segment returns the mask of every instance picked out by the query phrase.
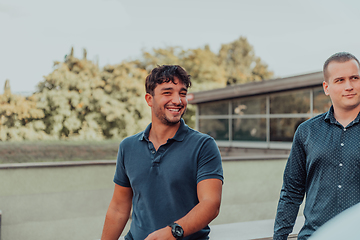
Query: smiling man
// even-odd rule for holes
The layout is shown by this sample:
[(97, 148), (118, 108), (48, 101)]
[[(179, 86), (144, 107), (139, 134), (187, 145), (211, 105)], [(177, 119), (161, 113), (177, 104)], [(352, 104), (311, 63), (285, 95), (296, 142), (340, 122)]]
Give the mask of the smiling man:
[(125, 238), (127, 240), (184, 239), (209, 239), (208, 235), (210, 230), (208, 225), (219, 213), (221, 198), (223, 175), (220, 153), (214, 139), (207, 135), (198, 132), (188, 127), (182, 118), (187, 106), (187, 91), (191, 84), (190, 77), (181, 66), (164, 65), (153, 69), (146, 79), (146, 91), (145, 100), (151, 109), (152, 121), (144, 131), (123, 140), (120, 145), (114, 179), (115, 185), (114, 193), (107, 212), (101, 240), (114, 240), (119, 238), (129, 218), (131, 208), (133, 207), (131, 227)]
[(284, 173), (283, 185), (280, 195), (274, 229), (274, 240), (285, 240), (293, 228), (298, 211), (306, 193), (306, 199), (304, 211), (305, 223), (298, 235), (299, 240), (307, 239), (323, 224), (341, 212), (360, 202), (360, 79), (359, 60), (350, 53), (341, 52), (335, 54), (328, 58), (323, 67), (324, 78), (323, 87), (326, 95), (330, 96), (332, 105), (328, 112), (317, 116), (301, 124), (295, 134), (292, 147)]

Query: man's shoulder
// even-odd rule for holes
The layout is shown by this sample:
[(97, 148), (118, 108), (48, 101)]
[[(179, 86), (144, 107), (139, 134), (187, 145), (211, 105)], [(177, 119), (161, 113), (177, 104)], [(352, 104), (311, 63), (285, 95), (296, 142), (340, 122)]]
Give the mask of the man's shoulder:
[(129, 136), (125, 138), (121, 141), (120, 145), (124, 145), (133, 144), (141, 140), (144, 134), (144, 131), (140, 132), (136, 134)]
[(305, 121), (301, 124), (299, 125), (303, 128), (304, 127), (313, 127), (323, 123), (325, 123), (325, 118), (327, 113), (323, 113), (321, 114), (320, 114), (309, 119)]
[(214, 140), (210, 135), (202, 133), (196, 130), (189, 127), (188, 128), (188, 136), (192, 138), (201, 139), (205, 139), (203, 140), (210, 139)]

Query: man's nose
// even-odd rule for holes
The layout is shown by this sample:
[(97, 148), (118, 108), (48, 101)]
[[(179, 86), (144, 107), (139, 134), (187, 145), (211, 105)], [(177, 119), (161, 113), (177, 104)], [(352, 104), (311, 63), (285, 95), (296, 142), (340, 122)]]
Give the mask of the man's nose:
[(180, 105), (182, 102), (181, 97), (179, 95), (175, 95), (172, 100), (173, 103), (177, 105)]
[(345, 84), (346, 84), (345, 89), (346, 90), (352, 90), (353, 88), (353, 86), (350, 80), (347, 80)]

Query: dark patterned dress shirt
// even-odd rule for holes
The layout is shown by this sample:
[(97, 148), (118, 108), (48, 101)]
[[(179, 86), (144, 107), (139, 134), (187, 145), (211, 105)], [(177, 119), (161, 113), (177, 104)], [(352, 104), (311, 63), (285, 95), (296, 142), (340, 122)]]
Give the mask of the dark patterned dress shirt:
[(284, 173), (283, 184), (280, 195), (274, 229), (274, 240), (286, 240), (289, 233), (291, 233), (298, 213), (299, 207), (303, 200), (306, 193), (306, 199), (304, 211), (305, 223), (298, 236), (299, 240), (307, 239), (316, 230), (327, 221), (346, 209), (360, 202), (360, 112), (355, 120), (350, 123), (345, 127), (338, 123), (334, 117), (333, 108), (332, 106), (328, 112), (317, 116), (302, 123), (298, 128), (295, 134), (291, 151)]

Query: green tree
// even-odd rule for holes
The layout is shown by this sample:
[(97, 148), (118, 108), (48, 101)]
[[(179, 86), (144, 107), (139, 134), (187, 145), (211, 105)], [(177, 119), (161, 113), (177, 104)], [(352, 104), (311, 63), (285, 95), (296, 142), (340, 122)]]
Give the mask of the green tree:
[(228, 44), (223, 44), (218, 54), (219, 58), (219, 64), (225, 69), (227, 81), (227, 85), (243, 83), (264, 80), (269, 79), (273, 76), (273, 72), (269, 71), (267, 65), (260, 59), (262, 58), (256, 56), (252, 45), (248, 41), (245, 37), (240, 37), (240, 38)]
[(210, 50), (209, 46), (207, 44), (204, 48), (190, 49), (184, 54), (182, 59), (183, 65), (188, 72), (191, 76), (192, 81), (193, 85), (192, 86), (191, 91), (202, 91), (207, 90), (224, 87), (226, 86), (226, 80), (224, 68), (218, 64), (218, 56)]
[(103, 104), (101, 111), (106, 118), (102, 119), (102, 125), (107, 126), (104, 130), (107, 137), (125, 137), (136, 133), (143, 130), (151, 120), (149, 108), (144, 100), (145, 92), (144, 82), (147, 75), (147, 71), (139, 66), (140, 62), (138, 61), (134, 61), (130, 62), (124, 62), (118, 65), (105, 67), (102, 73), (102, 78), (106, 83), (104, 90), (113, 100), (113, 104)]
[[(201, 91), (224, 87), (227, 85), (252, 81), (257, 81), (271, 78), (273, 74), (263, 62), (260, 57), (255, 56), (253, 48), (243, 36), (230, 44), (223, 44), (218, 54), (211, 51), (207, 44), (203, 48), (189, 49), (185, 50), (180, 47), (170, 47), (153, 49), (149, 51), (143, 51), (141, 59), (132, 61), (124, 61), (119, 64), (106, 66), (101, 70), (93, 63), (86, 58), (87, 54), (86, 49), (81, 60), (74, 57), (74, 50), (72, 49), (63, 62), (55, 62), (54, 71), (47, 75), (38, 85), (38, 91), (28, 98), (12, 95), (8, 81), (5, 85), (4, 94), (0, 96), (0, 141), (31, 139), (97, 139), (122, 138), (143, 130), (150, 121), (150, 109), (144, 100), (145, 90), (145, 79), (150, 70), (159, 65), (168, 64), (177, 64), (185, 68), (192, 78), (192, 86), (188, 92)], [(193, 128), (195, 124), (195, 106), (188, 104), (188, 110), (184, 117), (187, 124)]]
[(0, 95), (0, 141), (20, 141), (25, 139), (34, 140), (42, 139), (47, 136), (44, 131), (45, 127), (42, 121), (44, 115), (43, 111), (37, 108), (35, 99), (32, 97), (26, 97), (12, 94), (11, 92), (9, 80), (6, 80), (4, 90), (4, 94)]
[(143, 98), (144, 92), (142, 82), (146, 75), (145, 71), (138, 68), (136, 62), (127, 62), (114, 66), (107, 66), (100, 72), (97, 66), (86, 59), (85, 54), (82, 60), (76, 59), (72, 53), (66, 57), (65, 63), (56, 63), (57, 69), (44, 78), (46, 79), (38, 85), (39, 92), (34, 95), (39, 102), (38, 107), (43, 110), (45, 114), (44, 121), (46, 128), (45, 132), (57, 139), (91, 139), (100, 140), (104, 138), (123, 138), (143, 129), (145, 120), (142, 118), (147, 118), (147, 114), (144, 101), (140, 101), (140, 94)]
[(168, 47), (164, 48), (155, 48), (150, 51), (143, 51), (142, 57), (139, 63), (139, 67), (140, 67), (150, 72), (151, 70), (159, 65), (182, 65), (183, 63), (182, 59), (185, 52), (181, 47)]
[[(192, 82), (192, 86), (188, 92), (193, 92), (209, 90), (224, 87), (226, 86), (226, 82), (225, 73), (224, 69), (218, 63), (218, 56), (210, 50), (209, 46), (207, 44), (204, 48), (190, 49), (183, 55), (183, 62), (182, 66), (186, 69), (191, 76)], [(196, 109), (195, 105), (188, 105), (187, 113), (183, 116), (185, 121), (189, 126), (194, 128), (196, 119), (195, 115)]]
[[(46, 76), (44, 80), (38, 84), (38, 92), (34, 94), (38, 102), (38, 107), (45, 112), (44, 123), (46, 127), (45, 131), (55, 139), (77, 138), (90, 139), (101, 139), (103, 135), (97, 117), (99, 117), (97, 113), (98, 111), (96, 104), (99, 99), (103, 99), (102, 88), (105, 84), (101, 78), (98, 68), (91, 62), (85, 58), (81, 60), (74, 57), (72, 50), (63, 63), (57, 62), (55, 64), (56, 68), (53, 72)], [(86, 127), (87, 133), (81, 132), (81, 130)]]

